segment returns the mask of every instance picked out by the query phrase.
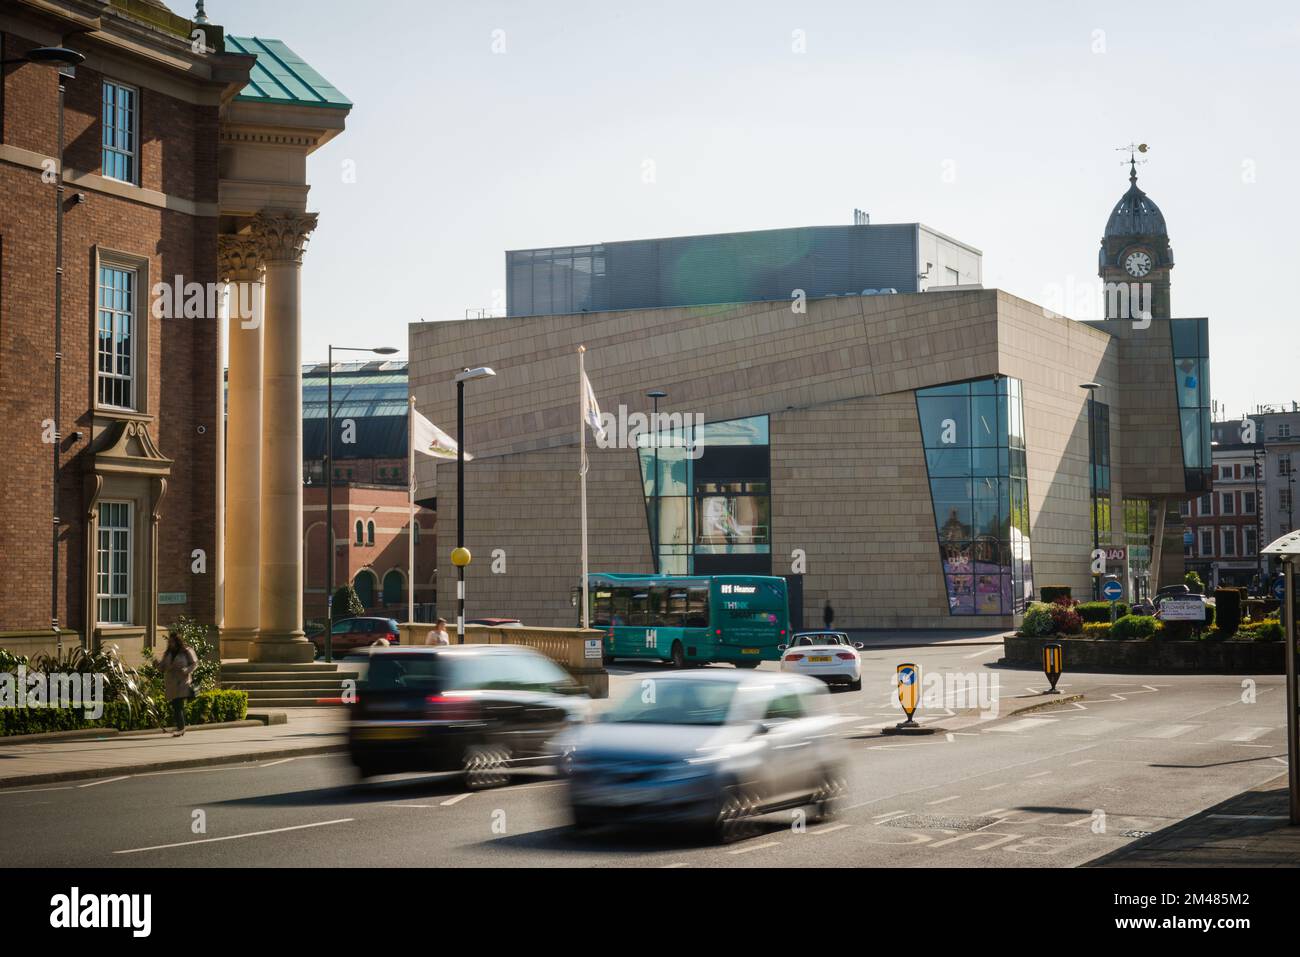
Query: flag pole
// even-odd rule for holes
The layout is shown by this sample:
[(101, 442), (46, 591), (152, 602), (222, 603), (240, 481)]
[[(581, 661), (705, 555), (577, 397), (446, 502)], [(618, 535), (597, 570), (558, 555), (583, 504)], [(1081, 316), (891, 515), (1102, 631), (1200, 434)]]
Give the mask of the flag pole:
[(415, 490), (416, 484), (414, 438), (415, 406), (415, 398), (412, 394), (409, 398), (408, 425), (408, 485), (409, 507), (408, 546), (408, 573), (407, 577), (408, 593), (408, 630), (409, 640), (413, 643), (415, 573)]
[(578, 348), (579, 357), (580, 429), (580, 485), (581, 507), (581, 595), (582, 607), (581, 622), (584, 629), (589, 628), (588, 573), (588, 558), (586, 476), (588, 463), (585, 438), (587, 430), (586, 414), (587, 410), (587, 396), (585, 370), (585, 346), (581, 345)]

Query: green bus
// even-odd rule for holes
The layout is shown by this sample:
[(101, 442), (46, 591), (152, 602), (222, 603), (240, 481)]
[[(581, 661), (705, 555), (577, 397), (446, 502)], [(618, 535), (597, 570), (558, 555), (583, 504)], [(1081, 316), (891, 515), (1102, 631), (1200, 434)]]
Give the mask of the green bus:
[(780, 660), (778, 646), (787, 643), (790, 629), (786, 580), (772, 576), (732, 575), (660, 576), (656, 575), (592, 574), (588, 578), (591, 628), (605, 630), (604, 657), (607, 662), (617, 658), (651, 659), (672, 662), (676, 668), (720, 662), (753, 668), (760, 662)]

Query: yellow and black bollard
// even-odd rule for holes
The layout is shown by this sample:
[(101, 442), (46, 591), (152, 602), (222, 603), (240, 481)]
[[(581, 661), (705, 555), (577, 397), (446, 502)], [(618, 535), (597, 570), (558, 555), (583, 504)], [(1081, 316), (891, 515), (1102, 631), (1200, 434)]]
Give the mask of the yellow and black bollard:
[(897, 678), (899, 702), (902, 709), (906, 713), (907, 720), (895, 726), (901, 729), (905, 728), (910, 729), (919, 727), (912, 718), (919, 704), (920, 689), (921, 683), (920, 668), (914, 663), (905, 663), (897, 666)]
[(1062, 672), (1062, 646), (1058, 643), (1050, 643), (1043, 646), (1043, 662), (1044, 672), (1051, 684), (1050, 690), (1043, 693), (1050, 694), (1056, 694), (1060, 693), (1056, 686)]

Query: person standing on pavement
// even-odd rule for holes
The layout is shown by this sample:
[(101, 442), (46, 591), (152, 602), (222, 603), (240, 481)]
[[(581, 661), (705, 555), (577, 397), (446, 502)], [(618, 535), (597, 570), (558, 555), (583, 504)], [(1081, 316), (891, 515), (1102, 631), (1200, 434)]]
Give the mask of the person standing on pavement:
[(834, 620), (834, 611), (828, 598), (825, 604), (823, 611), (823, 620), (825, 629), (830, 630)]
[(445, 619), (438, 618), (435, 625), (435, 629), (429, 633), (425, 640), (425, 645), (450, 645), (450, 639)]
[(175, 726), (173, 736), (178, 737), (186, 733), (185, 708), (187, 701), (196, 695), (190, 678), (198, 663), (197, 656), (175, 629), (169, 633), (166, 649), (160, 663), (163, 671), (165, 696), (172, 707)]

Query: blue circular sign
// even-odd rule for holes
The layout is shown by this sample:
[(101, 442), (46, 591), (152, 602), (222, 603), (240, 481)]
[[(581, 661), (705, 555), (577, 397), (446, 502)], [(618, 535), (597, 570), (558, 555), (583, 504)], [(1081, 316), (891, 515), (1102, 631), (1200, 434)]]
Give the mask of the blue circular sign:
[(1275, 582), (1273, 586), (1273, 592), (1275, 597), (1279, 600), (1285, 600), (1286, 586), (1285, 577), (1279, 577)]
[(1117, 581), (1107, 581), (1102, 588), (1102, 594), (1104, 598), (1110, 601), (1117, 601), (1122, 597), (1123, 591), (1123, 587), (1121, 583)]
[(914, 670), (910, 668), (904, 668), (899, 673), (899, 679), (902, 684), (906, 685), (910, 685), (916, 681), (916, 674)]

